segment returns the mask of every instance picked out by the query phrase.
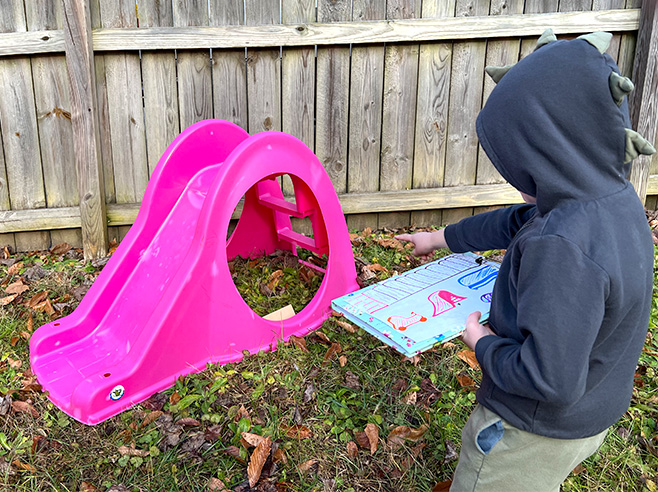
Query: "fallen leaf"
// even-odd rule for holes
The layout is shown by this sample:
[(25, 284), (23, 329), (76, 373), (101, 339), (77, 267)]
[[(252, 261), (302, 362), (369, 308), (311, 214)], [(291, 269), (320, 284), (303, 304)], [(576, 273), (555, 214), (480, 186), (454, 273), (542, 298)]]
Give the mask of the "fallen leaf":
[(572, 471), (573, 474), (576, 475), (580, 474), (585, 469), (583, 465), (582, 464), (578, 464)]
[(181, 396), (177, 393), (179, 392), (175, 392), (169, 397), (169, 401), (170, 405), (175, 405), (181, 400)]
[(258, 483), (264, 465), (270, 453), (272, 443), (269, 437), (265, 437), (256, 447), (250, 458), (247, 468), (247, 473), (250, 487), (254, 487)]
[(457, 354), (458, 357), (465, 362), (472, 368), (477, 370), (481, 369), (475, 355), (475, 353), (471, 350), (466, 349), (459, 352)]
[(398, 240), (391, 238), (378, 238), (376, 241), (380, 246), (395, 249), (399, 251), (404, 251), (404, 246)]
[(372, 423), (368, 423), (365, 428), (364, 432), (368, 438), (370, 445), (370, 449), (371, 455), (377, 451), (379, 438), (379, 431), (377, 426)]
[(145, 457), (149, 455), (149, 451), (137, 449), (133, 442), (130, 447), (126, 446), (120, 446), (117, 451), (123, 456), (130, 456)]
[(298, 337), (294, 335), (290, 335), (290, 340), (295, 346), (295, 347), (302, 351), (302, 352), (309, 353), (309, 351), (306, 345), (306, 342), (304, 338)]
[(6, 357), (8, 358), (6, 359), (9, 366), (10, 367), (14, 369), (20, 369), (22, 366), (22, 361), (20, 360), (15, 360), (10, 357)]
[(20, 339), (18, 336), (15, 336), (10, 339), (10, 345), (14, 348)]
[(347, 365), (347, 360), (346, 356), (342, 355), (339, 358), (339, 363), (341, 367), (345, 367), (346, 363)]
[(451, 342), (446, 342), (441, 345), (442, 347), (447, 349), (448, 348), (453, 348), (457, 346), (455, 343)]
[(265, 438), (265, 437), (255, 434), (247, 432), (242, 432), (241, 435), (242, 438), (248, 445), (244, 447), (257, 447)]
[(41, 451), (46, 450), (49, 446), (49, 442), (47, 438), (41, 435), (33, 435), (33, 441), (31, 449), (33, 455)]
[(323, 366), (327, 365), (333, 356), (341, 351), (341, 347), (339, 343), (337, 342), (333, 342), (325, 354), (322, 364)]
[(415, 405), (417, 400), (417, 392), (415, 391), (411, 391), (405, 395), (402, 399), (402, 403), (409, 405)]
[(36, 294), (25, 303), (28, 307), (34, 308), (48, 298), (48, 291), (42, 291)]
[(354, 458), (357, 456), (358, 452), (357, 444), (353, 441), (348, 441), (346, 446), (347, 454), (349, 457)]
[(22, 401), (13, 401), (11, 405), (14, 411), (17, 412), (27, 413), (31, 414), (35, 418), (39, 418), (40, 414), (32, 405), (26, 402)]
[(26, 340), (29, 340), (31, 337), (31, 333), (29, 333), (25, 331), (21, 331), (20, 333), (19, 331), (20, 336)]
[(238, 447), (234, 446), (229, 446), (221, 450), (221, 452), (230, 456), (231, 456), (241, 462), (244, 463), (244, 461), (240, 455), (240, 451)]
[(310, 459), (298, 466), (299, 470), (304, 473), (309, 471), (312, 467), (316, 465), (318, 462), (317, 460)]
[(350, 371), (346, 371), (345, 380), (345, 386), (351, 389), (357, 390), (361, 387), (359, 379), (355, 374)]
[(313, 335), (316, 336), (321, 339), (321, 341), (325, 342), (326, 344), (330, 344), (332, 343), (326, 334), (319, 330), (317, 330), (313, 332)]
[(474, 380), (469, 376), (465, 374), (458, 374), (457, 376), (460, 386), (470, 391), (474, 391), (476, 389), (476, 385)]
[(89, 482), (85, 481), (82, 481), (80, 485), (79, 492), (95, 492), (98, 490), (96, 486)]
[(449, 491), (452, 484), (452, 480), (449, 480), (445, 481), (439, 482), (433, 487), (432, 492), (447, 492)]
[(370, 441), (368, 437), (365, 432), (359, 431), (355, 431), (354, 436), (358, 445), (365, 449), (370, 449)]
[(372, 229), (369, 227), (367, 227), (361, 231), (363, 232), (361, 233), (362, 237), (367, 237), (371, 235), (372, 233)]
[(11, 284), (10, 284), (5, 288), (5, 292), (8, 294), (17, 294), (19, 295), (28, 290), (29, 290), (29, 286), (25, 285), (22, 280), (23, 279), (20, 279), (15, 282)]
[(307, 387), (305, 391), (304, 390), (303, 401), (304, 403), (308, 403), (310, 401), (315, 397), (316, 391), (315, 387), (312, 382), (307, 385)]
[(227, 489), (224, 483), (220, 479), (213, 477), (208, 481), (208, 482), (207, 486), (209, 491), (215, 491), (220, 492), (227, 491), (230, 489)]
[(146, 427), (159, 418), (163, 413), (162, 411), (158, 410), (157, 411), (153, 411), (146, 415), (140, 426), (140, 428), (142, 428)]
[(369, 264), (364, 267), (371, 271), (388, 272), (388, 269), (377, 263), (373, 264)]
[(245, 405), (241, 405), (237, 412), (235, 417), (234, 418), (234, 422), (238, 422), (242, 419), (247, 419), (251, 420), (251, 419), (248, 412), (244, 406)]
[(389, 434), (387, 439), (387, 443), (393, 450), (403, 445), (407, 440), (415, 442), (425, 434), (428, 428), (426, 424), (422, 424), (419, 428), (415, 429), (405, 426), (399, 426), (393, 429)]
[(165, 393), (156, 393), (150, 397), (141, 404), (145, 409), (158, 411), (162, 409), (167, 400), (167, 397)]
[(193, 418), (189, 417), (185, 418), (182, 418), (176, 421), (176, 424), (183, 426), (199, 426), (200, 422), (197, 420)]
[(272, 456), (274, 464), (275, 463), (287, 463), (287, 457), (283, 448), (279, 447), (273, 454)]
[(284, 432), (287, 437), (297, 439), (305, 439), (309, 438), (313, 436), (312, 430), (302, 425), (294, 425), (289, 427), (282, 424), (281, 428)]
[(420, 355), (413, 355), (415, 356), (409, 357), (404, 356), (402, 360), (404, 362), (410, 362), (415, 366), (417, 366), (419, 364), (420, 360)]
[(33, 309), (38, 312), (44, 312), (50, 316), (51, 316), (56, 313), (49, 299), (46, 299), (46, 300), (42, 302), (35, 306), (34, 307)]
[(447, 438), (444, 442), (445, 446), (445, 453), (443, 461), (444, 464), (455, 460), (459, 457), (458, 453), (457, 453), (455, 444)]
[(357, 328), (355, 326), (348, 322), (337, 320), (335, 320), (336, 324), (337, 324), (344, 329), (350, 333), (355, 333), (357, 332)]
[(267, 286), (271, 291), (274, 291), (280, 280), (283, 276), (283, 271), (281, 270), (277, 270), (271, 274), (268, 279)]
[(13, 294), (8, 296), (0, 298), (0, 306), (4, 306), (7, 305), (13, 301), (18, 295), (19, 294)]
[(32, 312), (28, 312), (28, 318), (26, 326), (27, 331), (31, 333), (32, 331), (33, 333), (33, 317)]
[(54, 254), (55, 255), (62, 255), (66, 253), (73, 248), (72, 247), (71, 245), (65, 242), (61, 243), (54, 246), (50, 249), (50, 253)]
[(9, 275), (13, 275), (18, 274), (23, 267), (24, 266), (23, 262), (18, 262), (9, 267), (7, 272)]
[(36, 472), (37, 470), (33, 465), (26, 463), (24, 463), (17, 459), (15, 459), (12, 463), (16, 468), (23, 471)]

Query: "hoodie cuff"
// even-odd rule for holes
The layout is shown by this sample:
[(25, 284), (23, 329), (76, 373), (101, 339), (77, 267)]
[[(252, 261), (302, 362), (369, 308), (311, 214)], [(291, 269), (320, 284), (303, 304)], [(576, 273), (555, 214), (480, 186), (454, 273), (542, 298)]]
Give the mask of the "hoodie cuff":
[(449, 249), (453, 252), (457, 253), (461, 253), (469, 251), (468, 247), (464, 247), (460, 232), (460, 228), (459, 224), (452, 224), (445, 227), (444, 232), (444, 238), (446, 242)]
[(474, 351), (477, 359), (481, 367), (486, 352), (491, 345), (501, 338), (496, 335), (488, 335), (479, 339), (475, 347)]

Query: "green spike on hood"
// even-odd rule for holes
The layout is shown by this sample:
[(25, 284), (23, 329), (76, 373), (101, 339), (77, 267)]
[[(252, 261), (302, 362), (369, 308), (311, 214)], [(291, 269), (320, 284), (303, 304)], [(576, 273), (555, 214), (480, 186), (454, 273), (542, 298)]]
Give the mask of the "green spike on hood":
[(596, 47), (601, 54), (605, 53), (609, 46), (612, 38), (612, 34), (608, 32), (599, 31), (579, 36), (578, 39), (583, 39), (593, 46)]
[(626, 135), (626, 141), (625, 158), (624, 163), (628, 163), (630, 162), (641, 154), (646, 155), (653, 155), (656, 151), (653, 145), (638, 133), (630, 129), (625, 129)]
[(497, 84), (503, 77), (515, 64), (513, 64), (504, 66), (500, 67), (494, 66), (488, 66), (484, 68), (486, 72), (493, 80)]
[(613, 71), (610, 75), (609, 80), (610, 89), (613, 97), (618, 106), (621, 106), (624, 98), (634, 89), (634, 85), (630, 79), (622, 76)]
[(549, 29), (545, 30), (538, 40), (535, 48), (534, 51), (549, 43), (558, 40), (550, 27)]

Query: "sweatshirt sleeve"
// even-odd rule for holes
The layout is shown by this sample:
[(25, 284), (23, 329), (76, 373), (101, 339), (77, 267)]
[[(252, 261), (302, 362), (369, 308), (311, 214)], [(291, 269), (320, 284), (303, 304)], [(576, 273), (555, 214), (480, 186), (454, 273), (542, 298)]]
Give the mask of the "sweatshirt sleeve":
[(467, 217), (456, 223), (445, 228), (445, 238), (449, 248), (452, 252), (481, 251), (493, 249), (506, 249), (516, 233), (535, 213), (536, 206), (532, 204), (521, 204), (475, 215), (471, 217)]
[(578, 400), (585, 393), (590, 353), (602, 323), (609, 289), (609, 278), (606, 272), (585, 255), (576, 245), (559, 236), (543, 236), (531, 239), (524, 245), (520, 262), (517, 289), (517, 330), (505, 330), (520, 333), (518, 338), (503, 338), (493, 335), (484, 337), (478, 341), (475, 350), (478, 361), (497, 387), (508, 393), (536, 400), (567, 405)]

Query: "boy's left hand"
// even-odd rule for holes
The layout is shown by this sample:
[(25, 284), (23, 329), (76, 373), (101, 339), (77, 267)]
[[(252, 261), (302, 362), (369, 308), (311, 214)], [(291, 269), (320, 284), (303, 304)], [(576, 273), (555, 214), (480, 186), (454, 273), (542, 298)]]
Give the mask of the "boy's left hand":
[(475, 347), (480, 338), (489, 335), (495, 335), (495, 333), (490, 329), (488, 324), (483, 325), (478, 322), (481, 316), (481, 312), (477, 311), (469, 315), (466, 322), (466, 327), (460, 338), (471, 350), (475, 350)]

